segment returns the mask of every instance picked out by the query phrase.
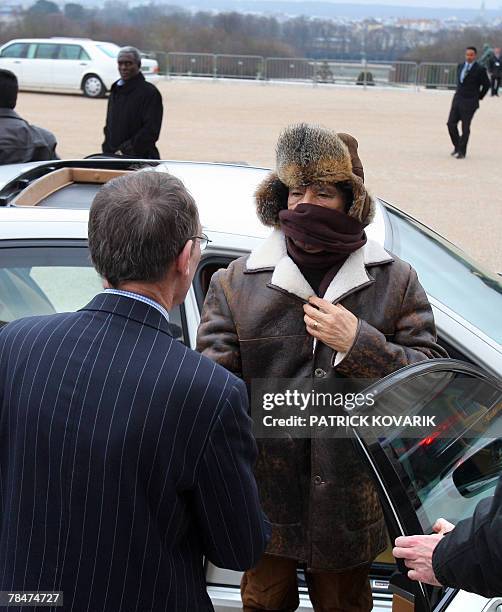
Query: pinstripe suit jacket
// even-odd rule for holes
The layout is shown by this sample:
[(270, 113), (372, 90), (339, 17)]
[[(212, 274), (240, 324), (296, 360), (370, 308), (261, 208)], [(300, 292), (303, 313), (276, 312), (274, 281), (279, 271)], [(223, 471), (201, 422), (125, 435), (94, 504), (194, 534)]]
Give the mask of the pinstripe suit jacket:
[(252, 470), (256, 452), (247, 410), (247, 396), (244, 384), (226, 370), (171, 338), (166, 320), (155, 308), (128, 297), (101, 293), (80, 312), (19, 319), (0, 330), (0, 590), (63, 590), (64, 611), (115, 612), (143, 611), (194, 612), (214, 609), (206, 592), (202, 555), (217, 565), (240, 570), (253, 566), (262, 555), (268, 538), (268, 525), (261, 511)]

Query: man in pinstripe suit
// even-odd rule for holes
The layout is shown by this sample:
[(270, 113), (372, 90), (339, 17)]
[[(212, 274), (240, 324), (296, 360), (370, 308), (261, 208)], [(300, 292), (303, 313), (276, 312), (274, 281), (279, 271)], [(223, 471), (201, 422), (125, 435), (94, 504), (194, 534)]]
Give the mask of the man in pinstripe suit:
[(169, 308), (183, 301), (200, 258), (201, 234), (196, 205), (179, 180), (163, 172), (136, 172), (109, 182), (97, 193), (89, 216), (89, 244), (93, 263), (108, 287), (79, 312), (19, 319), (0, 331), (0, 591), (62, 591), (65, 611), (116, 612), (142, 611), (192, 612), (213, 610), (205, 585), (203, 554), (217, 565), (238, 570), (250, 568), (262, 557), (270, 529), (260, 507), (252, 467), (256, 455), (244, 383), (215, 363), (175, 341), (169, 333)]

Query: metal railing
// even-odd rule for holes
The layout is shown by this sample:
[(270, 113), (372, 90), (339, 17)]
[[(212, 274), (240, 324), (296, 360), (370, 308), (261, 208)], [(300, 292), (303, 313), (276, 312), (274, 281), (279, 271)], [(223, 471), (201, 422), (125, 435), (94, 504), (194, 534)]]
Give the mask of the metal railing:
[(211, 77), (215, 77), (215, 55), (211, 54), (206, 54), (176, 53), (168, 52), (167, 73), (168, 76), (186, 76)]
[(309, 60), (305, 58), (265, 58), (265, 79), (277, 81), (285, 80), (290, 81), (308, 81), (310, 82), (315, 80), (317, 62), (314, 60)]
[(449, 63), (424, 63), (419, 65), (418, 80), (418, 86), (429, 88), (448, 88), (455, 89), (457, 81), (457, 64)]
[(417, 74), (417, 64), (413, 62), (340, 62), (332, 60), (321, 60), (316, 63), (316, 82), (323, 83), (355, 84), (362, 86), (416, 86)]
[(311, 83), (315, 85), (324, 84), (338, 84), (364, 86), (423, 88), (455, 88), (457, 76), (457, 65), (449, 63), (418, 63), (407, 61), (384, 62), (378, 61), (340, 61), (327, 59), (285, 58), (238, 55), (175, 52), (152, 52), (151, 56), (156, 58), (159, 63), (159, 71), (168, 78), (175, 77), (228, 78), (268, 81), (283, 81)]
[(217, 77), (224, 78), (229, 78), (262, 79), (264, 75), (264, 58), (260, 56), (252, 56), (230, 55), (219, 54), (215, 56), (215, 73)]

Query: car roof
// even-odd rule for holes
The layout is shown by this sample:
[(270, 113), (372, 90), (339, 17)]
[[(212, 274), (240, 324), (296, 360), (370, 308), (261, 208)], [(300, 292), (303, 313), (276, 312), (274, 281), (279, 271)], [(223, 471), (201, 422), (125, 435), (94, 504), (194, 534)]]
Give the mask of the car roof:
[(33, 37), (31, 38), (18, 38), (12, 39), (3, 44), (2, 47), (7, 46), (7, 45), (20, 42), (25, 43), (50, 43), (67, 42), (71, 42), (101, 44), (116, 44), (109, 41), (98, 41), (91, 39), (87, 38), (69, 37), (59, 37), (39, 38)]
[[(262, 238), (270, 234), (270, 229), (262, 224), (257, 217), (254, 196), (257, 187), (269, 173), (268, 169), (235, 164), (199, 162), (165, 161), (157, 166), (181, 179), (197, 203), (202, 224), (205, 230), (224, 234)], [(26, 228), (16, 230), (11, 224), (9, 230), (3, 226), (5, 221), (20, 222), (31, 225), (30, 232), (36, 232), (31, 237), (44, 237), (61, 238), (75, 224), (68, 237), (86, 237), (86, 229), (77, 229), (80, 224), (87, 224), (88, 211), (72, 209), (70, 205), (56, 208), (19, 206), (15, 207), (0, 207), (0, 238), (5, 238), (7, 231), (12, 238), (14, 230), (26, 234)], [(30, 169), (34, 168), (37, 164), (18, 164), (14, 166), (0, 168), (0, 187)], [(377, 206), (376, 219), (368, 229), (368, 236), (384, 245), (385, 227), (381, 207)], [(74, 161), (81, 167), (99, 168), (101, 159)], [(40, 230), (36, 228), (37, 223), (43, 223), (47, 226)], [(57, 163), (47, 164), (46, 165), (57, 167)]]
[[(164, 169), (181, 179), (194, 197), (198, 205), (203, 228), (212, 241), (205, 255), (210, 257), (212, 253), (225, 254), (234, 257), (252, 250), (271, 230), (261, 224), (256, 215), (254, 196), (257, 186), (270, 173), (267, 169), (240, 165), (200, 162), (167, 161), (162, 163)], [(85, 240), (87, 236), (88, 210), (84, 208), (51, 208), (47, 206), (0, 206), (0, 240), (19, 239), (27, 240), (52, 239), (61, 240), (76, 239)], [(429, 296), (439, 329), (453, 342), (457, 340), (469, 346), (473, 358), (495, 373), (500, 370), (501, 358), (500, 345), (441, 304)], [(0, 167), (0, 189), (9, 182), (1, 197), (12, 187), (23, 181), (27, 184), (46, 170), (43, 166), (54, 170), (62, 167), (126, 169), (130, 160), (90, 159), (82, 160), (21, 164)], [(366, 228), (368, 237), (378, 242), (383, 246), (392, 242), (392, 234), (386, 235), (386, 204), (377, 199), (375, 220)]]

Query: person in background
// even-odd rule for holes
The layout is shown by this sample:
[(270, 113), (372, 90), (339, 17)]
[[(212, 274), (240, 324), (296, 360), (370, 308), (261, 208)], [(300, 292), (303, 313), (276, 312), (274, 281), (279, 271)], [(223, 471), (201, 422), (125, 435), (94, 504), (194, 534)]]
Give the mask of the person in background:
[(18, 114), (15, 110), (19, 90), (17, 76), (12, 72), (5, 69), (0, 69), (0, 165), (58, 159), (56, 152), (57, 141), (54, 135), (49, 131), (29, 123)]
[[(452, 143), (454, 147), (451, 155), (461, 160), (466, 157), (467, 146), (470, 134), (470, 126), (474, 115), (479, 106), (479, 102), (483, 99), (490, 88), (490, 82), (486, 70), (476, 60), (478, 50), (474, 47), (467, 47), (465, 53), (465, 62), (457, 66), (457, 88), (452, 103), (447, 125)], [(458, 122), (462, 122), (462, 136), (458, 132)]]
[(113, 84), (108, 102), (106, 122), (104, 129), (105, 140), (102, 145), (102, 153), (109, 155), (114, 155), (148, 159), (159, 159), (160, 155), (156, 145), (160, 133), (163, 116), (163, 107), (162, 96), (156, 87), (151, 83), (147, 82), (141, 71), (141, 56), (138, 49), (129, 46), (120, 49), (117, 60), (120, 79)]
[(491, 81), (491, 96), (499, 96), (498, 92), (502, 75), (502, 63), (501, 48), (496, 47), (492, 55), (489, 60), (488, 64), (488, 68), (490, 73)]

